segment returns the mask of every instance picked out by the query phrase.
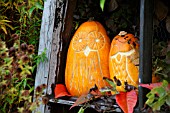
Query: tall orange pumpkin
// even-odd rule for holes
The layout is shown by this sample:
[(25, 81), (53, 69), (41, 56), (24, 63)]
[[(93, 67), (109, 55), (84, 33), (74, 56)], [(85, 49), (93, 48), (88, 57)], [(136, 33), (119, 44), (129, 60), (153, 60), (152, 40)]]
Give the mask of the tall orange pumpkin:
[(109, 55), (109, 64), (110, 74), (110, 78), (113, 79), (116, 84), (117, 84), (116, 89), (119, 91), (125, 91), (128, 86), (133, 86), (137, 88), (138, 84), (139, 67), (139, 46), (137, 38), (133, 37), (135, 36), (124, 31), (121, 31), (117, 36), (116, 35), (112, 41), (111, 46), (111, 47)]
[(106, 86), (107, 84), (103, 79), (103, 77), (110, 77), (109, 74), (109, 61), (108, 61), (110, 46), (110, 41), (103, 26), (98, 22), (94, 21), (89, 21), (82, 24), (75, 33), (70, 43), (67, 55), (67, 59), (65, 73), (65, 83), (67, 88), (69, 92), (72, 96), (79, 96), (88, 92), (95, 84), (100, 88)]

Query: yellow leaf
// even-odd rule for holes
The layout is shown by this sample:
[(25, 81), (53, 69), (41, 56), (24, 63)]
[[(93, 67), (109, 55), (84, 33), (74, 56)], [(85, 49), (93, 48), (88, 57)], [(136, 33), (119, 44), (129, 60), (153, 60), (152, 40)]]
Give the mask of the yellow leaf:
[(0, 20), (3, 22), (10, 22), (12, 21), (6, 20)]
[(1, 28), (5, 33), (6, 35), (7, 33), (7, 31), (5, 26), (1, 26)]

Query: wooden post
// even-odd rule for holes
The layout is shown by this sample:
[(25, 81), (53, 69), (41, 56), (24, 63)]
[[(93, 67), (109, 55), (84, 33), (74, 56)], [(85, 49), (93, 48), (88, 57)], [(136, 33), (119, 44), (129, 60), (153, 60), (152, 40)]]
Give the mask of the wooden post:
[[(40, 55), (46, 48), (46, 56), (48, 60), (44, 62), (41, 62), (37, 68), (36, 76), (35, 81), (35, 88), (40, 85), (42, 84), (46, 84), (48, 86), (47, 87), (44, 92), (45, 95), (52, 95), (53, 93), (52, 85), (58, 82), (64, 83), (64, 78), (65, 62), (64, 64), (67, 52), (67, 45), (69, 45), (71, 29), (72, 28), (73, 12), (76, 5), (76, 0), (46, 0), (44, 4), (44, 8), (41, 26), (40, 36), (39, 45), (39, 49), (38, 54)], [(34, 112), (34, 113), (38, 112), (43, 113), (49, 113), (50, 111), (47, 105), (40, 105)], [(35, 99), (35, 94), (34, 97)]]
[[(40, 35), (39, 45), (39, 49), (38, 54), (40, 55), (46, 48), (46, 56), (48, 59), (48, 61), (42, 62), (38, 65), (35, 80), (35, 88), (40, 85), (43, 84), (44, 84), (48, 85), (49, 73), (50, 62), (51, 52), (51, 46), (53, 33), (54, 25), (55, 16), (56, 4), (57, 4), (56, 1), (58, 0), (46, 0), (44, 3), (44, 7), (42, 19)], [(40, 105), (34, 112), (48, 113), (50, 111), (47, 111), (45, 112), (46, 105)], [(44, 93), (47, 94), (47, 89), (45, 89)], [(35, 99), (35, 94), (34, 97)]]
[[(140, 60), (139, 77), (139, 84), (142, 83), (151, 83), (152, 81), (152, 46), (153, 28), (153, 0), (141, 0), (140, 5)], [(139, 107), (140, 109), (143, 108), (144, 104), (146, 100), (146, 98), (147, 90), (146, 90), (139, 86)]]

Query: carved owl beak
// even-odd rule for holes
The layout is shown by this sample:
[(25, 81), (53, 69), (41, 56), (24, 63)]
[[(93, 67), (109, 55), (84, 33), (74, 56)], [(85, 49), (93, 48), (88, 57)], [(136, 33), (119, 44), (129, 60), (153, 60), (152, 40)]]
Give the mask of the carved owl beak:
[(84, 51), (84, 55), (87, 56), (88, 56), (91, 50), (87, 45)]

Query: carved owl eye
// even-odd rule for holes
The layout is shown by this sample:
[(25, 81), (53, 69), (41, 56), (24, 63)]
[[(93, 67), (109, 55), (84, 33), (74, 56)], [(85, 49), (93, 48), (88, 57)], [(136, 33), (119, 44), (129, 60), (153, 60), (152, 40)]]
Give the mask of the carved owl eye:
[(88, 35), (87, 44), (88, 45), (90, 49), (97, 50), (101, 49), (104, 45), (105, 41), (104, 37), (100, 32), (94, 31), (92, 33), (91, 31)]
[(86, 45), (86, 38), (85, 40), (86, 34), (85, 32), (80, 32), (75, 36), (73, 38), (72, 46), (75, 51), (83, 51), (86, 47), (87, 43)]

